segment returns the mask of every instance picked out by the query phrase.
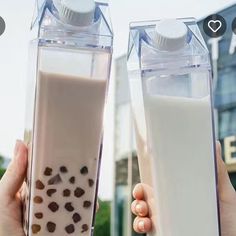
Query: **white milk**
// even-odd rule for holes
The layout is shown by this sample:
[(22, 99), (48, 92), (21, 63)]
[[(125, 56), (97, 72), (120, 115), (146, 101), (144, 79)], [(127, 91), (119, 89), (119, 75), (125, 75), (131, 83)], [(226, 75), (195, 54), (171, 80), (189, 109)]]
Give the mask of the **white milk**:
[[(216, 189), (215, 168), (212, 127), (210, 99), (209, 97), (202, 99), (182, 98), (162, 96), (148, 96), (145, 100), (146, 118), (148, 133), (149, 153), (150, 151), (154, 179), (153, 182), (155, 195), (155, 199), (157, 206), (157, 224), (160, 232), (159, 236), (214, 236), (218, 235), (217, 199)], [(143, 164), (140, 168), (142, 173), (149, 173), (144, 169), (149, 167)]]

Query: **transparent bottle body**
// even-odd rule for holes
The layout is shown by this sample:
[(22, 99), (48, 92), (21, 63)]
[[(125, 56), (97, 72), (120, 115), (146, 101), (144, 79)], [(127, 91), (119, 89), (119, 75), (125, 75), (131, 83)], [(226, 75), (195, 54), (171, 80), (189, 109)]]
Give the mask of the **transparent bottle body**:
[(29, 70), (27, 90), (26, 111), (25, 140), (29, 150), (29, 158), (27, 175), (22, 196), (24, 200), (24, 229), (27, 236), (36, 235), (92, 235), (96, 209), (98, 181), (102, 148), (103, 124), (103, 115), (110, 72), (113, 36), (108, 13), (108, 4), (96, 3), (96, 8), (94, 14), (94, 21), (86, 27), (73, 26), (62, 21), (58, 9), (60, 2), (48, 0), (37, 1), (32, 26), (32, 34), (36, 34), (35, 40), (31, 41), (29, 57)]
[(219, 235), (218, 220), (218, 211), (217, 198), (214, 138), (210, 82), (210, 71), (203, 69), (204, 70), (196, 69), (195, 71), (191, 70), (182, 71), (179, 75), (168, 73), (150, 75), (144, 73), (140, 81), (132, 77), (135, 73), (130, 74), (130, 84), (133, 95), (133, 110), (136, 133), (136, 140), (138, 152), (141, 179), (144, 185), (146, 198), (150, 206), (150, 215), (153, 221), (153, 235), (169, 236), (202, 235), (207, 236), (212, 235)]
[(28, 185), (26, 201), (25, 220), (25, 230), (28, 235), (69, 235), (92, 235), (96, 208), (98, 179), (102, 148), (103, 122), (103, 114), (110, 71), (111, 52), (103, 50), (89, 49), (44, 44), (37, 40), (32, 43), (32, 50), (37, 56), (30, 66), (30, 76), (28, 87), (26, 128), (25, 133), (25, 140), (29, 147), (29, 167), (27, 181)]
[[(135, 34), (136, 46), (143, 49), (138, 53), (131, 50), (128, 59), (128, 67), (133, 115), (141, 180), (144, 188), (145, 198), (149, 205), (149, 214), (153, 223), (153, 230), (149, 235), (168, 236), (209, 236), (220, 235), (219, 213), (217, 189), (214, 124), (212, 108), (211, 81), (211, 71), (210, 64), (200, 60), (201, 56), (192, 54), (193, 50), (184, 49), (186, 53), (180, 51), (171, 53), (154, 51), (140, 40), (139, 44)], [(181, 57), (181, 53), (186, 54)], [(191, 61), (190, 65), (185, 67)]]

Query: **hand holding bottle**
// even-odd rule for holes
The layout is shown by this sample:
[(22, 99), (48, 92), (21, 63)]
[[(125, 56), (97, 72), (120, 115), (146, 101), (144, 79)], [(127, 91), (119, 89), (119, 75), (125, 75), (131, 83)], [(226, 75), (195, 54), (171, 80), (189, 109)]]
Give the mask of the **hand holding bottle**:
[(17, 141), (14, 153), (14, 157), (0, 183), (0, 210), (1, 214), (0, 221), (0, 236), (12, 235), (17, 236), (25, 236), (22, 226), (22, 202), (20, 196), (21, 187), (23, 183), (25, 177), (27, 165), (27, 149), (25, 145), (21, 141)]
[[(236, 236), (236, 194), (234, 189), (230, 181), (227, 171), (226, 167), (221, 157), (221, 148), (220, 143), (217, 143), (217, 152), (218, 174), (218, 181), (220, 204), (221, 228), (222, 236)], [(136, 200), (132, 203), (131, 209), (133, 213), (137, 216), (134, 221), (134, 230), (139, 233), (146, 233), (151, 232), (152, 224), (150, 218), (148, 218), (148, 206), (144, 198), (144, 192), (141, 184), (137, 184), (133, 192), (133, 195)]]

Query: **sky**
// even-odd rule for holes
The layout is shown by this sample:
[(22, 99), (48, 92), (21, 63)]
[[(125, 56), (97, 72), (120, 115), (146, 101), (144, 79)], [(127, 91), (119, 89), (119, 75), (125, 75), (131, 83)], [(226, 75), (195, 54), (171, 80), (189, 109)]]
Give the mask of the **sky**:
[[(6, 1), (0, 1), (0, 15), (6, 20), (6, 31), (0, 38), (0, 132), (0, 153), (10, 158), (12, 156), (15, 140), (23, 138), (25, 105), (25, 92), (27, 76), (28, 58), (28, 44), (30, 37), (29, 31), (31, 20), (33, 13), (34, 0), (25, 0), (21, 1), (15, 0), (8, 0)], [(177, 0), (173, 1), (167, 0), (110, 0), (111, 14), (115, 36), (114, 51), (114, 58), (125, 53), (127, 49), (128, 41), (128, 26), (131, 21), (179, 17), (191, 17), (202, 18), (235, 2), (236, 1), (214, 0)], [(104, 154), (101, 171), (101, 176), (99, 194), (102, 199), (111, 199), (113, 195), (113, 171), (114, 167), (113, 162), (113, 123), (112, 102), (113, 92), (111, 88), (109, 95), (108, 104), (110, 108), (107, 110), (105, 132)]]

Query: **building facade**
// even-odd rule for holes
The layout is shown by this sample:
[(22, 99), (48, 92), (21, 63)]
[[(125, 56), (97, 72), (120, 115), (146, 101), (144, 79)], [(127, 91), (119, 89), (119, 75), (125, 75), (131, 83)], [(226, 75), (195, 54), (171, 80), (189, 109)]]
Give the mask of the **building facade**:
[(113, 210), (112, 236), (133, 236), (137, 235), (132, 228), (133, 215), (131, 214), (130, 207), (132, 200), (132, 190), (134, 185), (140, 181), (137, 157), (135, 150), (134, 131), (132, 123), (128, 78), (126, 62), (126, 54), (116, 59), (114, 71), (115, 77), (115, 100), (114, 119), (115, 123), (114, 146), (115, 172), (115, 188)]
[(236, 16), (236, 4), (235, 4), (216, 13), (223, 16), (227, 23), (227, 28), (226, 32), (222, 37), (214, 38), (210, 38), (204, 33), (203, 26), (203, 19), (198, 22), (200, 29), (205, 40), (211, 55), (213, 71), (214, 98), (216, 129), (216, 134), (222, 145), (222, 153), (229, 172), (231, 180), (236, 188), (236, 35), (232, 29), (232, 23)]

